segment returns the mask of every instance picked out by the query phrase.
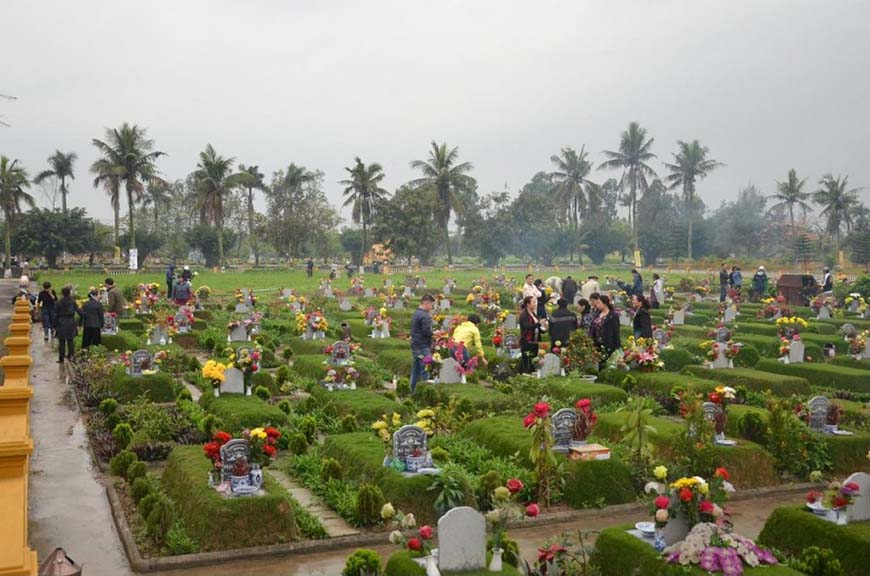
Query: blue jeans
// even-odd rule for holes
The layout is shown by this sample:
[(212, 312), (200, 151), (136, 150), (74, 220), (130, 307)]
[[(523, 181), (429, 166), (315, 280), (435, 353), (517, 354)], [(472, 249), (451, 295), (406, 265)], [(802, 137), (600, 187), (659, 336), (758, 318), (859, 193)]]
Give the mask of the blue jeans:
[(53, 309), (43, 309), (42, 314), (42, 322), (44, 333), (45, 338), (48, 338), (55, 324), (55, 313)]
[(413, 351), (412, 352), (413, 361), (410, 379), (410, 390), (412, 394), (415, 390), (418, 380), (429, 380), (430, 377), (422, 360), (421, 356), (426, 354), (419, 354)]
[(727, 288), (729, 288), (725, 285), (720, 285), (720, 302), (724, 302), (726, 298), (727, 294)]

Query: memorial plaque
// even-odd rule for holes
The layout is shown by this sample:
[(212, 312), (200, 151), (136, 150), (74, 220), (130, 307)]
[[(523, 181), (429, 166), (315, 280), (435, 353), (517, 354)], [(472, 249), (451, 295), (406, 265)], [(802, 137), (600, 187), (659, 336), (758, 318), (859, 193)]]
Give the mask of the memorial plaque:
[(222, 481), (228, 481), (232, 475), (233, 465), (239, 460), (243, 460), (248, 463), (250, 462), (250, 449), (247, 441), (243, 439), (231, 439), (220, 447), (221, 469)]
[(554, 439), (554, 451), (560, 453), (567, 454), (570, 449), (570, 445), (573, 438), (573, 429), (577, 421), (577, 415), (574, 409), (566, 408), (562, 408), (554, 413), (551, 419), (552, 432)]
[(421, 455), (425, 456), (428, 451), (428, 438), (426, 433), (421, 427), (413, 425), (404, 425), (393, 434), (393, 457), (405, 462), (409, 456)]
[(809, 425), (811, 430), (818, 432), (824, 432), (827, 421), (827, 417), (830, 405), (829, 400), (823, 396), (815, 396), (808, 401), (807, 406), (809, 413)]

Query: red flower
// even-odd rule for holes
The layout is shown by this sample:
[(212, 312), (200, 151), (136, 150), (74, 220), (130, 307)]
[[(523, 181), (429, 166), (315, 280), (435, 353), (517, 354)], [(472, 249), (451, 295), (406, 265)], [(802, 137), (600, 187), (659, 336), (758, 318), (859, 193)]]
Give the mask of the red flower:
[(693, 495), (692, 490), (686, 487), (686, 488), (681, 489), (679, 495), (680, 499), (684, 502), (688, 502), (692, 500)]
[(539, 554), (538, 559), (538, 563), (545, 562), (550, 562), (554, 560), (557, 554), (566, 552), (566, 548), (558, 544), (554, 544), (547, 548), (538, 549)]
[(708, 396), (709, 401), (717, 404), (721, 404), (722, 398), (720, 394), (714, 392), (710, 392)]
[(209, 458), (214, 461), (219, 459), (220, 445), (216, 442), (209, 442), (204, 445), (204, 449), (205, 455)]
[(576, 405), (575, 403), (576, 408), (580, 409), (584, 411), (588, 411), (591, 405), (591, 400), (587, 398), (585, 398), (577, 401)]
[(507, 481), (506, 486), (511, 494), (516, 494), (522, 490), (524, 485), (520, 479), (513, 478)]
[(852, 492), (858, 492), (860, 489), (860, 485), (854, 482), (848, 482), (842, 487)]
[(274, 445), (270, 444), (264, 444), (262, 449), (264, 453), (268, 455), (269, 457), (273, 457), (277, 453), (277, 449)]
[(267, 427), (266, 429), (265, 427), (265, 432), (269, 438), (274, 438), (276, 439), (281, 437), (281, 432), (275, 428), (273, 427)]
[(535, 503), (531, 503), (526, 507), (525, 512), (527, 516), (533, 518), (538, 516), (540, 512), (539, 506)]
[(500, 346), (502, 342), (502, 340), (501, 336), (496, 336), (492, 338), (492, 342), (494, 346)]
[(414, 551), (420, 551), (422, 548), (422, 544), (418, 538), (412, 536), (407, 542), (407, 549)]
[(537, 418), (534, 413), (530, 413), (523, 419), (523, 424), (525, 428), (528, 428), (535, 424)]
[(818, 500), (822, 498), (822, 494), (820, 492), (816, 491), (811, 491), (807, 494), (806, 499), (807, 503), (814, 503), (818, 501)]
[(534, 405), (533, 411), (535, 416), (541, 418), (547, 418), (549, 415), (550, 405), (545, 402), (539, 402)]
[(433, 535), (433, 531), (432, 527), (428, 525), (424, 525), (418, 531), (421, 538), (425, 540), (431, 539)]
[(700, 503), (699, 508), (699, 512), (702, 514), (712, 514), (713, 510), (713, 504), (710, 500), (705, 500)]
[(849, 503), (849, 499), (845, 497), (841, 496), (835, 496), (832, 500), (832, 506), (835, 508), (841, 508), (847, 506)]
[(213, 437), (214, 441), (221, 445), (226, 443), (232, 438), (230, 434), (224, 431), (216, 431)]
[(730, 480), (730, 475), (727, 470), (723, 467), (719, 467), (718, 469), (717, 467), (714, 473), (714, 476), (719, 477), (726, 481)]
[(654, 501), (654, 503), (657, 509), (668, 509), (670, 501), (667, 496), (662, 495), (657, 497)]

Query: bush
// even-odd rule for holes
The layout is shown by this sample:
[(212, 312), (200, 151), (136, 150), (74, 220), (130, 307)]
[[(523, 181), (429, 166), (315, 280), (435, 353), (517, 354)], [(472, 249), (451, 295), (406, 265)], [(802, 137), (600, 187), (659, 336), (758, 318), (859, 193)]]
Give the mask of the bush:
[(146, 529), (149, 536), (158, 543), (162, 544), (165, 540), (166, 535), (173, 524), (175, 519), (172, 503), (167, 497), (159, 497), (151, 508), (146, 520)]
[(130, 496), (134, 502), (138, 505), (143, 498), (154, 492), (153, 482), (146, 476), (141, 476), (132, 481), (130, 488)]
[(268, 404), (256, 396), (224, 395), (216, 399), (211, 394), (206, 394), (201, 397), (199, 402), (207, 411), (220, 417), (226, 430), (231, 433), (236, 433), (246, 428), (252, 428), (269, 425), (279, 427), (288, 424), (287, 415), (275, 406)]
[(125, 477), (129, 466), (138, 460), (137, 455), (128, 450), (123, 450), (113, 457), (110, 461), (110, 471), (113, 476)]
[(843, 576), (844, 572), (839, 561), (835, 556), (832, 550), (815, 546), (810, 546), (803, 551), (799, 559), (791, 563), (791, 566), (808, 576)]
[(409, 412), (404, 406), (379, 394), (363, 390), (337, 390), (330, 392), (322, 387), (316, 387), (312, 392), (312, 397), (316, 398), (326, 413), (340, 418), (345, 415), (352, 414), (364, 422), (371, 422), (377, 419), (383, 414), (390, 414), (395, 411), (404, 415)]
[(343, 475), (342, 465), (336, 460), (332, 458), (325, 458), (321, 464), (321, 469), (320, 478), (325, 483), (332, 479), (341, 480)]
[(175, 401), (174, 380), (171, 374), (160, 372), (151, 375), (133, 376), (126, 374), (121, 367), (113, 376), (110, 386), (110, 393), (121, 403), (131, 402), (143, 395), (153, 402), (163, 403)]
[(768, 390), (779, 396), (786, 396), (806, 394), (810, 392), (810, 382), (802, 377), (763, 371), (760, 366), (756, 369), (742, 368), (737, 368), (725, 370), (715, 370), (697, 366), (690, 366), (685, 369), (686, 373), (736, 388), (743, 387), (750, 391), (761, 392)]
[(148, 470), (145, 462), (139, 461), (135, 461), (128, 466), (126, 471), (125, 478), (129, 484), (138, 479), (143, 478), (147, 475)]
[(142, 497), (137, 506), (138, 514), (144, 519), (146, 519), (154, 507), (156, 503), (160, 498), (160, 496), (157, 492), (152, 490), (152, 491)]
[(637, 496), (635, 491), (631, 469), (618, 459), (612, 457), (608, 460), (599, 460), (584, 462), (569, 462), (566, 468), (565, 486), (563, 492), (564, 502), (574, 508), (589, 508), (633, 502)]
[(380, 576), (381, 572), (381, 558), (375, 551), (364, 549), (357, 549), (347, 560), (341, 576)]
[(740, 417), (739, 422), (739, 429), (741, 437), (756, 443), (762, 444), (766, 444), (767, 425), (760, 415), (754, 412), (747, 412)]
[(183, 525), (180, 521), (176, 520), (166, 535), (166, 546), (170, 553), (174, 555), (194, 553), (197, 549), (197, 545), (189, 536), (186, 532)]
[(316, 418), (312, 415), (309, 414), (302, 417), (298, 427), (300, 431), (305, 437), (309, 444), (313, 444), (315, 441), (318, 423)]
[(254, 390), (254, 395), (259, 398), (265, 402), (267, 402), (271, 399), (272, 395), (268, 388), (261, 386), (257, 386)]
[(378, 486), (370, 484), (363, 484), (358, 491), (356, 499), (356, 520), (363, 526), (368, 526), (377, 524), (380, 520), (380, 511), (385, 502), (385, 498), (381, 490)]
[(266, 388), (271, 394), (277, 394), (279, 390), (274, 378), (270, 373), (260, 370), (250, 375), (250, 387), (256, 392), (256, 388), (261, 387)]
[(696, 358), (694, 354), (682, 348), (675, 348), (671, 349), (664, 349), (659, 352), (660, 360), (664, 362), (665, 370), (671, 372), (678, 372), (688, 365), (696, 363)]
[(124, 422), (116, 425), (112, 431), (112, 436), (117, 445), (122, 449), (124, 449), (128, 447), (133, 437), (133, 430), (129, 423)]
[(283, 399), (276, 405), (285, 415), (289, 415), (291, 411), (291, 404), (289, 400)]
[(341, 428), (342, 432), (346, 433), (355, 432), (359, 427), (359, 423), (355, 415), (351, 414), (347, 414), (341, 418)]
[(290, 439), (288, 446), (290, 452), (295, 455), (299, 455), (306, 454), (310, 445), (305, 435), (301, 433), (295, 433)]
[(757, 349), (751, 344), (744, 344), (740, 349), (740, 351), (734, 359), (734, 365), (737, 367), (753, 368), (761, 358), (761, 355)]
[(289, 366), (285, 364), (280, 366), (276, 372), (275, 377), (277, 385), (283, 384), (292, 380), (292, 372)]
[(775, 360), (763, 359), (758, 364), (756, 368), (769, 372), (801, 377), (806, 379), (813, 385), (860, 392), (870, 392), (870, 377), (868, 371), (833, 365), (806, 363), (783, 364)]
[(219, 417), (214, 414), (206, 414), (202, 421), (201, 430), (205, 437), (210, 438), (214, 435), (214, 433), (223, 428), (223, 422)]
[(100, 402), (99, 407), (99, 411), (104, 417), (108, 418), (116, 413), (118, 402), (113, 398), (106, 398)]

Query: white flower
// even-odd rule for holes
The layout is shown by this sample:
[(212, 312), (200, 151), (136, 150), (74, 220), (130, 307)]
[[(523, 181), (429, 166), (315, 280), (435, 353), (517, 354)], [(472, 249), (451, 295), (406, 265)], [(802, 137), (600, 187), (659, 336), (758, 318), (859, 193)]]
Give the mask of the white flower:
[(644, 493), (649, 494), (655, 493), (661, 495), (666, 494), (667, 490), (666, 486), (663, 483), (650, 481), (644, 487)]
[(398, 530), (395, 530), (390, 533), (389, 538), (390, 543), (397, 545), (402, 543), (404, 539), (402, 532)]
[(416, 527), (416, 520), (412, 512), (403, 517), (401, 524), (404, 529), (410, 529)]

